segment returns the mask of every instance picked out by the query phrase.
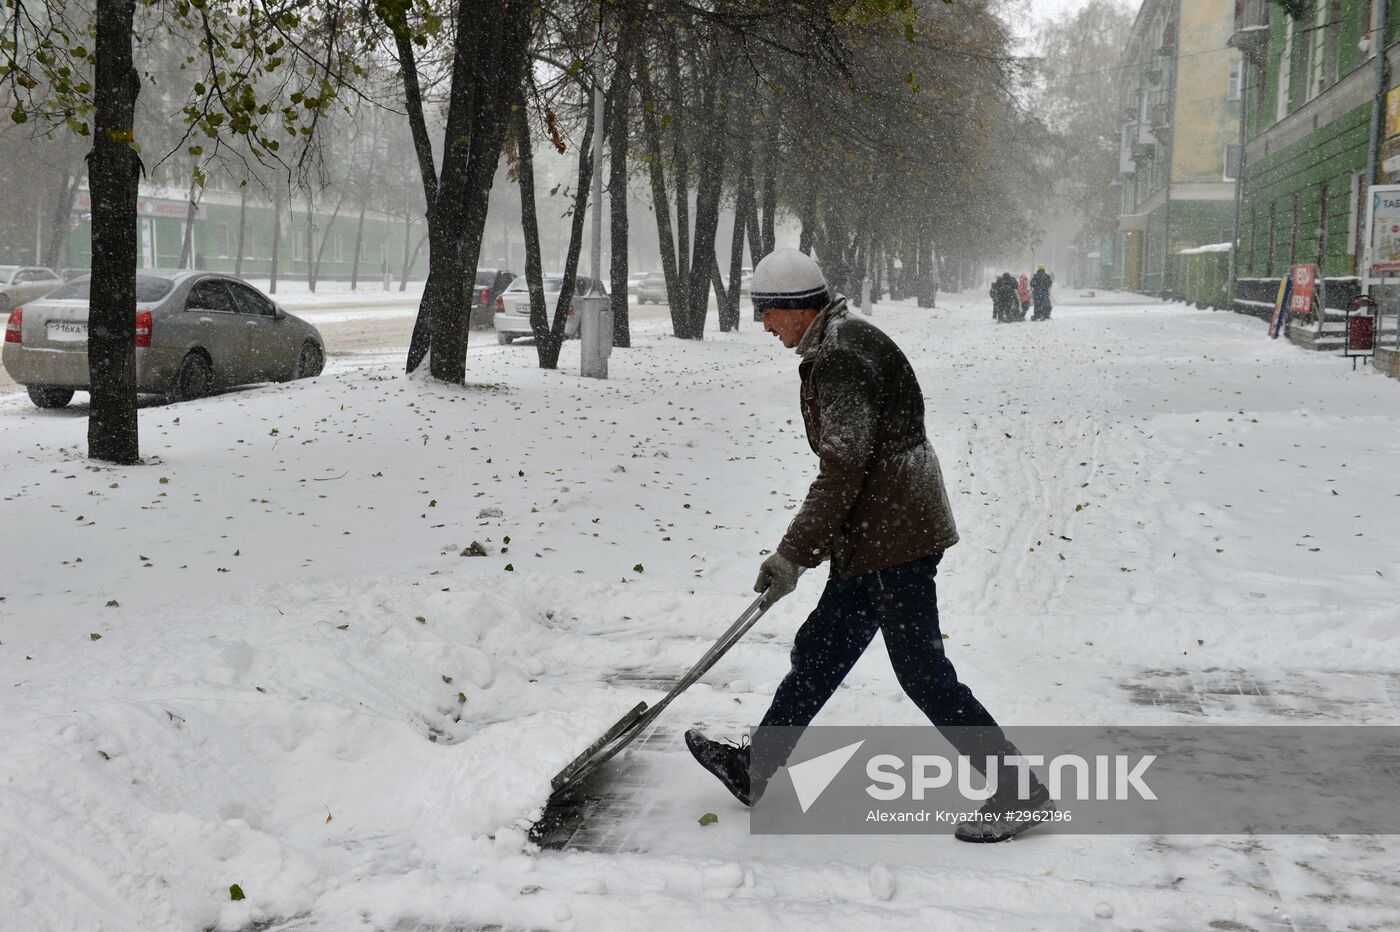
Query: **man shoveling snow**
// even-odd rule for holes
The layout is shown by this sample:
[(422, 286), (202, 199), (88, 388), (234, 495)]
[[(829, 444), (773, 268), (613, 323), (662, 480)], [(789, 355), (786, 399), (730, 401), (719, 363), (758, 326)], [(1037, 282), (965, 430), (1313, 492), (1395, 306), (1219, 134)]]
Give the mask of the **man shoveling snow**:
[[(796, 734), (811, 722), (880, 630), (901, 687), (956, 748), (979, 768), (991, 754), (1005, 760), (1018, 754), (995, 721), (958, 677), (944, 652), (937, 614), (935, 577), (942, 554), (959, 540), (939, 464), (925, 433), (923, 395), (909, 362), (893, 341), (873, 324), (848, 314), (844, 297), (833, 296), (816, 261), (795, 249), (781, 249), (766, 256), (753, 272), (752, 303), (763, 313), (764, 329), (800, 355), (801, 407), (809, 442), (820, 461), (819, 473), (775, 553), (763, 562), (755, 588), (769, 605), (793, 591), (802, 571), (830, 560), (830, 576), (818, 604), (796, 635), (788, 671), (759, 727), (795, 726), (785, 734)], [(996, 794), (985, 802), (979, 820), (959, 822), (955, 835), (963, 841), (1006, 841), (1036, 822), (995, 818), (1008, 812), (1051, 808), (1047, 789), (1033, 780), (1028, 798), (1019, 798), (1013, 769), (1003, 766)], [(756, 803), (786, 754), (775, 755), (770, 772), (751, 772), (749, 748), (712, 740), (693, 729), (685, 737), (693, 755), (747, 807)]]

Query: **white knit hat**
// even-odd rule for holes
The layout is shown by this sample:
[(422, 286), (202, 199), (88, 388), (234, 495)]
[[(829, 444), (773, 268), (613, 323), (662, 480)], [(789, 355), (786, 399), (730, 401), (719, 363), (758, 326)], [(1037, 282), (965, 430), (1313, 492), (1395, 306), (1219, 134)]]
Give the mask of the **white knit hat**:
[(827, 282), (817, 262), (810, 256), (792, 248), (775, 249), (761, 260), (753, 272), (751, 283), (751, 298), (755, 309), (820, 309), (830, 303), (830, 294)]

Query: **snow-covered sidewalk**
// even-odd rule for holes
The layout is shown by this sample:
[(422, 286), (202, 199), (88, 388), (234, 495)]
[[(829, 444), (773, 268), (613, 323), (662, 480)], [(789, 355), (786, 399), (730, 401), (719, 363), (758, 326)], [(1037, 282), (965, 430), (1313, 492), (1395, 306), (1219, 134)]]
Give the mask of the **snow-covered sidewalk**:
[[(616, 716), (689, 664), (746, 603), (761, 553), (777, 541), (814, 470), (797, 409), (796, 360), (755, 327), (689, 344), (669, 338), (665, 321), (641, 321), (605, 383), (577, 378), (577, 344), (566, 345), (561, 372), (539, 372), (528, 345), (473, 356), (465, 390), (404, 379), (398, 357), (334, 362), (322, 378), (141, 410), (146, 467), (101, 468), (84, 460), (85, 408), (38, 412), (20, 395), (1, 396), (0, 742), (0, 927), (21, 929), (459, 929), (971, 928), (1324, 929), (1400, 923), (1400, 846), (1391, 837), (1027, 837), (1010, 846), (959, 846), (949, 838), (749, 836), (745, 812), (689, 760), (676, 735), (694, 721), (735, 732), (759, 719), (822, 580), (815, 572), (661, 721), (662, 730), (631, 759), (613, 808), (564, 852), (538, 852), (525, 841), (554, 773)], [(1064, 295), (1050, 323), (997, 327), (984, 300), (941, 295), (937, 312), (882, 305), (875, 319), (903, 345), (918, 372), (963, 539), (940, 567), (940, 603), (951, 659), (985, 704), (1007, 724), (1394, 723), (1400, 701), (1400, 550), (1400, 396), (1394, 381), (1267, 339), (1260, 321), (1099, 294), (1081, 305)], [(918, 724), (878, 648), (861, 661), (819, 722)]]

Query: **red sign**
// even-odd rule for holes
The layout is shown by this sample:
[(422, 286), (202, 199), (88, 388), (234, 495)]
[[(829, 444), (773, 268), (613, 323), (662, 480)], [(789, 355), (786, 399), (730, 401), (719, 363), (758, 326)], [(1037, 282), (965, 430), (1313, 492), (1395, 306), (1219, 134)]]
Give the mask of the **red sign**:
[(1354, 314), (1347, 317), (1347, 338), (1346, 349), (1347, 353), (1355, 353), (1367, 354), (1374, 351), (1374, 318), (1368, 314)]
[(1289, 308), (1293, 313), (1304, 314), (1310, 314), (1316, 273), (1316, 267), (1308, 264), (1301, 264), (1292, 266), (1290, 273), (1292, 283), (1291, 296), (1289, 302)]

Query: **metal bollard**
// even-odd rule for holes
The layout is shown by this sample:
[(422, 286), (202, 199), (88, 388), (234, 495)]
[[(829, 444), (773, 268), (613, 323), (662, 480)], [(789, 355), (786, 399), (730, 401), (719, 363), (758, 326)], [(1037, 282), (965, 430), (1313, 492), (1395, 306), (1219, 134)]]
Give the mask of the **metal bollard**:
[(609, 299), (605, 297), (591, 297), (574, 300), (580, 317), (579, 333), (581, 353), (580, 364), (580, 373), (582, 377), (607, 379), (608, 375), (608, 358), (611, 352), (613, 339), (613, 316)]

